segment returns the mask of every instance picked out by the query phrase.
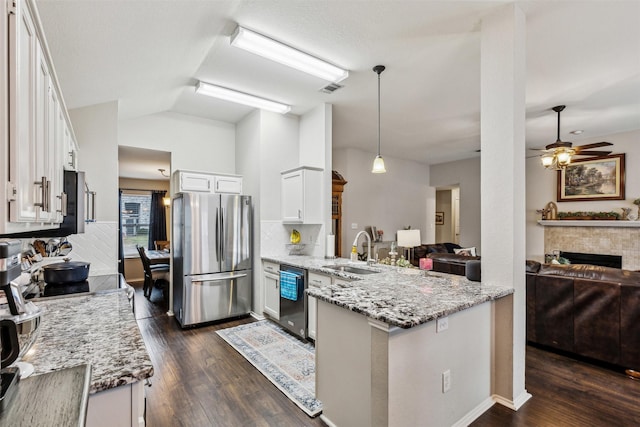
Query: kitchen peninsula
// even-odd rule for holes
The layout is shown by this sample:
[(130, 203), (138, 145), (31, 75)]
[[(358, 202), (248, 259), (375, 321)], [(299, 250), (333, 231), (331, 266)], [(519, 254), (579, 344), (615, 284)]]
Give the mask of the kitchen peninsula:
[(22, 360), (33, 365), (35, 375), (52, 372), (82, 364), (90, 364), (92, 368), (89, 403), (87, 414), (87, 426), (144, 426), (144, 400), (143, 381), (153, 375), (153, 368), (133, 313), (128, 293), (133, 290), (129, 288), (70, 296), (48, 298), (35, 300), (36, 305), (44, 310), (38, 337), (30, 350)]
[(352, 264), (343, 259), (336, 260), (299, 256), (263, 257), (264, 261), (298, 266), (312, 272), (343, 278), (327, 286), (307, 288), (307, 295), (317, 299), (316, 357), (316, 397), (323, 402), (323, 420), (332, 426), (391, 426), (424, 425), (435, 426), (466, 425), (492, 405), (492, 339), (494, 323), (494, 305), (511, 297), (514, 288), (469, 281), (465, 277), (378, 265), (369, 268), (362, 262), (356, 264), (359, 268), (378, 270), (375, 274), (360, 275), (327, 268), (331, 264)]

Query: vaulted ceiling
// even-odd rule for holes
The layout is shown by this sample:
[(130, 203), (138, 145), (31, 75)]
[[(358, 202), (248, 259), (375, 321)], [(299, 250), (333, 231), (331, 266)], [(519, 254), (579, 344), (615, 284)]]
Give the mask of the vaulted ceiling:
[[(293, 114), (303, 114), (324, 101), (333, 104), (333, 147), (352, 147), (375, 152), (377, 139), (377, 77), (371, 67), (382, 63), (388, 68), (382, 75), (382, 153), (430, 164), (476, 156), (480, 145), (480, 21), (508, 1), (421, 1), (175, 0), (37, 1), (68, 108), (74, 108), (118, 100), (121, 121), (166, 111), (237, 123), (252, 109), (195, 94), (194, 85), (199, 79), (291, 104)], [(527, 37), (526, 138), (528, 147), (540, 147), (555, 141), (556, 117), (550, 107), (564, 103), (562, 139), (579, 144), (580, 140), (640, 128), (640, 1), (626, 1), (517, 1), (527, 16)], [(345, 86), (331, 95), (319, 92), (326, 82), (230, 46), (229, 37), (237, 23), (350, 70), (349, 77), (340, 83)], [(581, 136), (567, 135), (574, 129), (585, 130)]]

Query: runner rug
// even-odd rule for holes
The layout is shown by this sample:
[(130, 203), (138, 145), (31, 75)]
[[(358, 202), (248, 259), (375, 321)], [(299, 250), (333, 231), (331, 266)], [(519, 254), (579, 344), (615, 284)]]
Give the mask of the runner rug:
[(315, 350), (311, 344), (302, 342), (289, 334), (271, 321), (265, 320), (216, 331), (220, 336), (244, 357), (301, 409), (310, 416), (316, 416), (322, 412), (322, 403), (315, 399)]

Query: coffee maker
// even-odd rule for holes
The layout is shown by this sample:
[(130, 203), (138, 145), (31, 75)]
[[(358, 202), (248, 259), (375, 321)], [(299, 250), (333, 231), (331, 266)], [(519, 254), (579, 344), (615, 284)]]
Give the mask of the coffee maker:
[[(15, 322), (12, 319), (4, 318), (0, 320), (0, 352), (1, 356), (0, 369), (0, 411), (7, 407), (15, 390), (15, 386), (19, 380), (20, 374), (18, 367), (9, 367), (18, 357), (20, 351), (20, 347), (18, 339), (18, 330)], [(0, 240), (0, 288), (4, 290), (8, 301), (14, 302), (12, 290), (11, 281), (20, 275), (21, 270), (20, 263), (21, 241), (17, 240)], [(17, 311), (17, 307), (11, 304), (10, 311)]]

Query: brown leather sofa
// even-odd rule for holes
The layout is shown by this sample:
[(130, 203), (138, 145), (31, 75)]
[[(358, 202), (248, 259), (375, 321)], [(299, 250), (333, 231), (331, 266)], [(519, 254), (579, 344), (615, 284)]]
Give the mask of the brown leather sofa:
[(640, 272), (590, 265), (565, 265), (543, 264), (533, 261), (527, 261), (526, 278), (526, 305), (527, 319), (526, 326), (527, 340), (537, 344), (627, 368), (640, 370)]
[(413, 256), (410, 262), (415, 266), (419, 266), (419, 260), (422, 258), (433, 258), (433, 270), (453, 274), (465, 275), (465, 262), (471, 260), (479, 260), (480, 257), (455, 254), (453, 249), (461, 249), (461, 246), (454, 243), (439, 243), (435, 244), (424, 244), (418, 247), (413, 250)]

